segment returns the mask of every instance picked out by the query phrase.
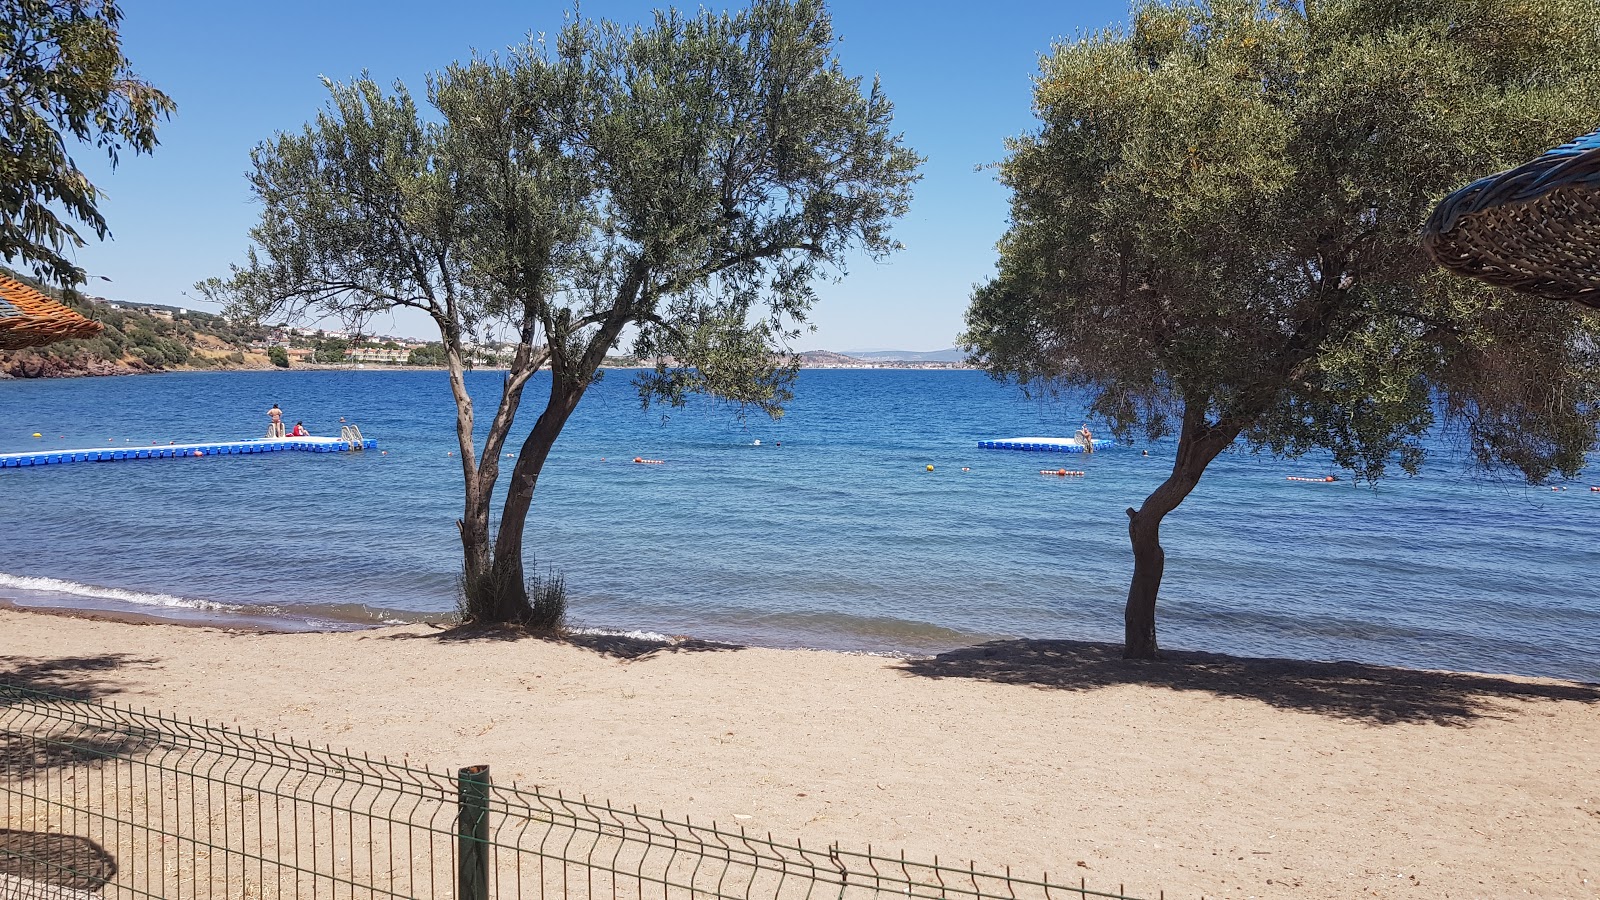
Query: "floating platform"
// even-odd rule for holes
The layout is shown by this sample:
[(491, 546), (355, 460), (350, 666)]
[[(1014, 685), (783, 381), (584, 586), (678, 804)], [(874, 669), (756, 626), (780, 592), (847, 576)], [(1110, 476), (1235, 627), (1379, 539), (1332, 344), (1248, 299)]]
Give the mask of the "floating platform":
[(376, 440), (364, 439), (357, 442), (331, 437), (298, 437), (236, 441), (83, 449), (69, 449), (0, 454), (0, 468), (85, 462), (102, 462), (141, 459), (168, 459), (294, 451), (324, 453), (378, 448)]
[[(994, 449), (1055, 452), (1081, 453), (1085, 450), (1079, 438), (1029, 437), (1016, 437), (1002, 439), (978, 441), (978, 447), (984, 449)], [(1103, 439), (1092, 440), (1094, 449), (1109, 445), (1113, 442)]]

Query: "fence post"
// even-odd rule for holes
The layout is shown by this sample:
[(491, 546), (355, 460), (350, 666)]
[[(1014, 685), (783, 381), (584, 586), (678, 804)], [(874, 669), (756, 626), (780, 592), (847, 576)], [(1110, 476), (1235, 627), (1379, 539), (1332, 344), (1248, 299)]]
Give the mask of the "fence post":
[(460, 769), (458, 775), (458, 900), (489, 900), (489, 839), (488, 806), (491, 781), (488, 765), (477, 765)]

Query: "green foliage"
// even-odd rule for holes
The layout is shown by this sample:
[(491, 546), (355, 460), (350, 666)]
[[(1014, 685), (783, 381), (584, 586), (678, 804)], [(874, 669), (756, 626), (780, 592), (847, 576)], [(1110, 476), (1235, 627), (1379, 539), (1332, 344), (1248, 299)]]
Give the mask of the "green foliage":
[[(897, 249), (888, 228), (906, 210), (920, 161), (891, 130), (892, 108), (879, 86), (843, 75), (828, 14), (820, 0), (757, 0), (735, 14), (662, 12), (647, 26), (631, 29), (572, 16), (552, 44), (538, 41), (448, 67), (428, 78), (426, 116), (402, 84), (387, 92), (365, 75), (349, 84), (327, 83), (331, 102), (314, 123), (260, 145), (253, 154), (252, 186), (264, 207), (247, 263), (197, 287), (241, 319), (278, 321), (329, 316), (356, 324), (400, 306), (421, 309), (436, 322), (455, 394), (468, 506), (460, 527), (470, 570), (488, 565), (488, 500), (523, 389), (542, 364), (552, 369), (550, 395), (518, 455), (493, 551), (497, 561), (520, 553), (527, 508), (544, 457), (608, 355), (630, 330), (652, 361), (670, 351), (675, 363), (646, 374), (639, 387), (644, 399), (678, 403), (697, 391), (777, 414), (793, 375), (777, 351), (805, 322), (817, 278), (840, 272), (853, 251), (880, 257)], [(482, 344), (510, 337), (506, 378), (479, 455), (462, 374)], [(521, 563), (509, 560), (508, 590), (520, 590)]]
[(98, 207), (101, 195), (68, 153), (67, 138), (106, 152), (113, 168), (124, 149), (147, 154), (155, 149), (157, 120), (170, 116), (176, 106), (166, 95), (135, 76), (120, 49), (121, 12), (115, 0), (11, 0), (0, 5), (0, 193), (0, 257), (32, 266), (40, 277), (65, 286), (83, 283), (84, 273), (68, 257), (71, 250), (85, 245), (72, 220), (86, 225), (102, 240), (110, 233)]
[(1013, 226), (1002, 241), (999, 275), (974, 293), (963, 343), (988, 370), (1037, 391), (1068, 385), (1090, 388), (1093, 408), (1121, 438), (1169, 433), (1190, 413), (1184, 435), (1226, 445), (1241, 434), (1254, 447), (1292, 456), (1321, 447), (1360, 478), (1378, 479), (1392, 463), (1414, 472), (1437, 411), (1464, 429), (1481, 464), (1513, 466), (1531, 480), (1581, 469), (1600, 417), (1600, 335), (1594, 315), (1445, 276), (1426, 261), (1416, 236), (1428, 212), (1446, 192), (1592, 129), (1600, 63), (1600, 5), (1588, 0), (1431, 0), (1399, 4), (1368, 0), (1137, 3), (1130, 28), (1058, 45), (1043, 62), (1035, 98), (1041, 129), (1013, 142), (1000, 174), (1012, 193)]
[(313, 357), (316, 362), (323, 363), (340, 363), (345, 361), (347, 352), (349, 348), (349, 341), (341, 338), (320, 338), (315, 341)]
[(413, 348), (408, 355), (407, 364), (415, 366), (443, 366), (446, 362), (446, 354), (442, 344), (431, 343), (420, 347)]
[(290, 368), (290, 362), (287, 351), (281, 346), (274, 345), (268, 349), (268, 357), (270, 362), (275, 366), (281, 368)]

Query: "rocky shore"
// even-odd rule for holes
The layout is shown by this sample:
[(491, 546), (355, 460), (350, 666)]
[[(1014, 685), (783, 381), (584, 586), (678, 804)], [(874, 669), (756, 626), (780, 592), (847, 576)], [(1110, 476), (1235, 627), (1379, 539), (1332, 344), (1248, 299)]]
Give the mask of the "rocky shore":
[(23, 352), (16, 354), (0, 353), (0, 379), (17, 378), (52, 378), (141, 374), (162, 371), (139, 360), (110, 361), (82, 351), (68, 358), (51, 357)]

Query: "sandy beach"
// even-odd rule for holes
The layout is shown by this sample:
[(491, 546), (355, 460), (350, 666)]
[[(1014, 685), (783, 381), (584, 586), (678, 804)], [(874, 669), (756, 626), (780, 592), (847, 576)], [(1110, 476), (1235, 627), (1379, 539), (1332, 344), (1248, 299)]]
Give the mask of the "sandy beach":
[(1600, 687), (1570, 682), (1182, 654), (1155, 664), (1124, 663), (1106, 646), (1063, 642), (1001, 642), (920, 659), (683, 644), (664, 648), (622, 638), (582, 637), (563, 643), (418, 625), (355, 633), (273, 634), (126, 622), (0, 609), (0, 677), (32, 687), (91, 696), (442, 767), (489, 763), (498, 780), (540, 785), (683, 816), (732, 822), (787, 838), (963, 860), (1074, 881), (1149, 897), (1600, 897)]

